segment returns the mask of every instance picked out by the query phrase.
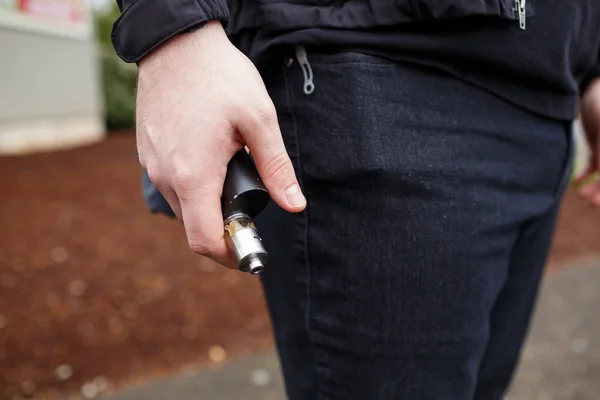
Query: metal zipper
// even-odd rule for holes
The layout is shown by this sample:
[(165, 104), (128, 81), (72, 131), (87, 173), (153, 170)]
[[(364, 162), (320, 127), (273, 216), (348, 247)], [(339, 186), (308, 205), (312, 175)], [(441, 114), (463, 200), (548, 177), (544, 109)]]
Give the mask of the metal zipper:
[(526, 30), (526, 8), (527, 0), (514, 0), (515, 4), (515, 11), (518, 15), (518, 19), (520, 27), (522, 30)]
[(296, 46), (296, 57), (301, 68), (303, 73), (304, 79), (303, 91), (307, 95), (313, 94), (315, 87), (313, 80), (313, 74), (312, 69), (308, 60), (307, 54), (304, 46)]

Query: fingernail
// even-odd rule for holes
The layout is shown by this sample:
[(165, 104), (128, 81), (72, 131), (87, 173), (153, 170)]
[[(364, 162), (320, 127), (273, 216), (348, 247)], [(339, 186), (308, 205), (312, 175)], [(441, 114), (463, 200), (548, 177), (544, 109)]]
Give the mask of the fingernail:
[(297, 184), (294, 184), (294, 185), (287, 189), (285, 192), (288, 203), (292, 206), (297, 207), (303, 206), (306, 202), (306, 200)]

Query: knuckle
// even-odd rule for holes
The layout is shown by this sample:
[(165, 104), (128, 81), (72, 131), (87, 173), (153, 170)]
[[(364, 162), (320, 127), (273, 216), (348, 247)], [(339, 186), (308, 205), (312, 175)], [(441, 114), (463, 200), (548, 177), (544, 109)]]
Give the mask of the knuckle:
[(207, 240), (195, 239), (188, 239), (188, 245), (191, 250), (195, 253), (200, 255), (207, 256), (211, 255), (214, 251), (215, 246), (211, 244), (211, 242)]
[(147, 165), (146, 157), (144, 156), (140, 153), (139, 152), (137, 158), (139, 163), (142, 168), (147, 169), (148, 163)]
[(269, 125), (273, 124), (277, 120), (275, 108), (271, 103), (266, 105), (262, 105), (254, 109), (252, 118), (255, 123), (260, 126)]
[(161, 185), (163, 181), (163, 177), (161, 171), (160, 173), (160, 169), (152, 165), (148, 165), (146, 169), (148, 177), (153, 184), (157, 186)]
[(292, 179), (293, 175), (290, 158), (286, 152), (282, 152), (277, 154), (268, 161), (264, 168), (264, 174), (267, 179), (279, 178), (284, 179)]
[(193, 182), (193, 176), (191, 172), (188, 168), (183, 168), (179, 167), (176, 168), (172, 178), (172, 183), (175, 190), (179, 193), (184, 194), (188, 193), (192, 190)]

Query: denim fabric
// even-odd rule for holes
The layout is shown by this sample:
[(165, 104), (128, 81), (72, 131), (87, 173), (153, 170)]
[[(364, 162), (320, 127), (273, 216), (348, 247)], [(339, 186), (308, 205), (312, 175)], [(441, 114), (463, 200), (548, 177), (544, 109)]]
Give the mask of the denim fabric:
[(142, 169), (141, 173), (142, 175), (142, 189), (143, 195), (146, 205), (150, 212), (159, 214), (163, 214), (174, 219), (176, 216), (169, 204), (161, 193), (153, 183), (150, 179), (146, 170)]
[(310, 96), (303, 93), (303, 74), (297, 63), (276, 58), (276, 68), (264, 73), (268, 89), (276, 105), (282, 134), (309, 203), (305, 212), (291, 215), (272, 204), (255, 221), (271, 257), (262, 278), (290, 400), (499, 400), (510, 381), (527, 329), (553, 232), (557, 210), (569, 176), (572, 152), (570, 123), (535, 116), (473, 86), (437, 72), (355, 53), (319, 54), (309, 51), (316, 89)]

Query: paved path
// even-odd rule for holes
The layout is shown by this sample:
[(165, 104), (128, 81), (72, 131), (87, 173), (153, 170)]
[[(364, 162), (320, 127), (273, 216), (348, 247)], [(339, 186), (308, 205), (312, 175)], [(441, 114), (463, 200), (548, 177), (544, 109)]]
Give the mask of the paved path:
[[(548, 277), (545, 282), (530, 338), (524, 352), (521, 366), (508, 400), (600, 400), (600, 261), (565, 269)], [(262, 354), (249, 357), (216, 369), (191, 372), (184, 376), (174, 377), (153, 382), (145, 387), (132, 388), (104, 398), (104, 400), (284, 400), (283, 388), (279, 375), (277, 359), (274, 354)]]

